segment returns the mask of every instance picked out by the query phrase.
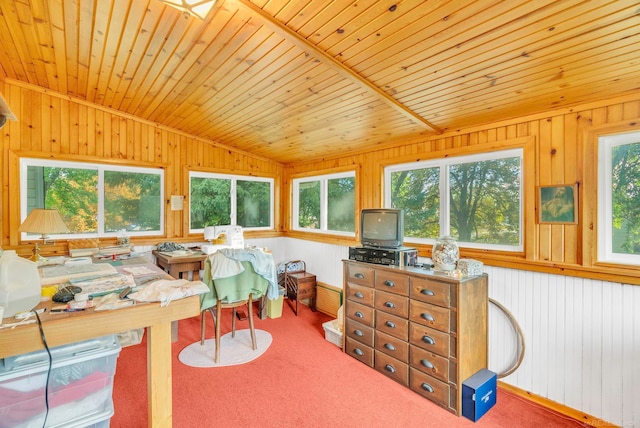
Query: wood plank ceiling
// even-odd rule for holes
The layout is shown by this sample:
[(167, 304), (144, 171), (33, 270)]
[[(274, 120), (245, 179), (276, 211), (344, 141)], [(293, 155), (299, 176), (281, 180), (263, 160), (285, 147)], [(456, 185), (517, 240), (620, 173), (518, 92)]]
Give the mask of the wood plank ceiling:
[(0, 5), (0, 78), (25, 82), (163, 124), (212, 141), (284, 163), (314, 159), (396, 143), (416, 141), (433, 134), (619, 95), (640, 89), (640, 5), (637, 1), (523, 0), (431, 0), (427, 1), (279, 0), (219, 0), (204, 21), (184, 14), (155, 0), (1, 0)]

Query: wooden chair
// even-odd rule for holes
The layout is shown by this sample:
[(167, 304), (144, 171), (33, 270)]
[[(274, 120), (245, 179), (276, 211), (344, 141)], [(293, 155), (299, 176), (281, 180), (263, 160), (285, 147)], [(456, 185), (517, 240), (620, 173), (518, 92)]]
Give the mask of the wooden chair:
[(212, 280), (209, 261), (207, 259), (205, 267), (204, 282), (210, 287), (210, 292), (205, 294), (201, 299), (201, 344), (204, 344), (205, 337), (206, 311), (212, 315), (215, 331), (216, 348), (214, 362), (218, 364), (220, 353), (220, 322), (222, 314), (222, 309), (232, 308), (232, 337), (235, 337), (236, 313), (237, 308), (246, 305), (248, 310), (248, 318), (252, 342), (252, 349), (257, 349), (253, 315), (253, 300), (259, 301), (266, 292), (268, 284), (267, 280), (255, 273), (250, 262), (242, 262), (245, 271), (234, 276)]

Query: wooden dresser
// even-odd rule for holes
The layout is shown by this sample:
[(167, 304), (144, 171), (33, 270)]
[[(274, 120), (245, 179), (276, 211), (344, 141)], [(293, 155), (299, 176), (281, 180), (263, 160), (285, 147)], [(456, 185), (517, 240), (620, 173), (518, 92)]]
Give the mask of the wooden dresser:
[(461, 383), (481, 369), (487, 367), (488, 349), (488, 283), (486, 274), (463, 278), (455, 278), (412, 267), (405, 268), (344, 260), (345, 316), (344, 351), (355, 358), (459, 416), (462, 412)]

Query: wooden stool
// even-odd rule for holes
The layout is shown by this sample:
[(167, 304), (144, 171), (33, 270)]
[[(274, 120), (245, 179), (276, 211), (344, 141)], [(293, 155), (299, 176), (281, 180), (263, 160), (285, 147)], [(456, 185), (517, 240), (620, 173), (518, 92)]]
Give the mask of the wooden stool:
[[(316, 310), (315, 306), (316, 294), (316, 275), (304, 272), (289, 273), (285, 272), (284, 279), (286, 291), (286, 295), (294, 312), (297, 317), (298, 311), (298, 304), (300, 300), (306, 299), (310, 299), (309, 307), (314, 311)], [(295, 301), (295, 305), (293, 305), (293, 301)]]

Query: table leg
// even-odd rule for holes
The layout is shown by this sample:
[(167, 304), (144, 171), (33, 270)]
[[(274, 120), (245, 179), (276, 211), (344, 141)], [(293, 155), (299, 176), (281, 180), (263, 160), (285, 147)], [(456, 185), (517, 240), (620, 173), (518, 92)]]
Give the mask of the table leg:
[(148, 427), (165, 427), (170, 428), (172, 425), (172, 370), (171, 366), (172, 362), (171, 343), (171, 322), (164, 322), (148, 327), (147, 347), (148, 375), (148, 414), (149, 418), (148, 423)]

